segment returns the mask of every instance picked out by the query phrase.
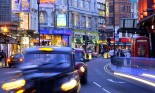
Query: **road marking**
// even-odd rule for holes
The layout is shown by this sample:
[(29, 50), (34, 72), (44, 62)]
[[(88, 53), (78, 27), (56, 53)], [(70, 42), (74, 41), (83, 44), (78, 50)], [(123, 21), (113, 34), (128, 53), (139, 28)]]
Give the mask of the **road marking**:
[(6, 74), (10, 74), (21, 73), (21, 71), (13, 71), (9, 72), (6, 72)]
[(93, 83), (99, 87), (101, 87), (98, 83), (94, 82)]
[(112, 93), (107, 90), (103, 88), (102, 89), (102, 90), (108, 93)]
[(109, 81), (113, 83), (121, 83), (122, 84), (127, 82), (115, 81), (111, 79), (106, 79)]
[(99, 75), (103, 75), (102, 74), (96, 67), (95, 70)]
[(111, 64), (109, 63), (105, 65), (104, 68), (105, 72), (108, 73), (108, 74), (114, 76), (112, 75), (114, 74), (109, 72), (107, 67), (109, 67), (107, 66)]

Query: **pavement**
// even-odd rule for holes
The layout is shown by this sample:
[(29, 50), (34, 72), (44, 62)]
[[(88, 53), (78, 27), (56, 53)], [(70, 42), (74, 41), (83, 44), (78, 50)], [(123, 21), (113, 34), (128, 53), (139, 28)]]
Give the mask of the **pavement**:
[(133, 79), (137, 81), (139, 81), (150, 85), (154, 87), (155, 87), (155, 69), (141, 68), (137, 66), (138, 67), (126, 66), (118, 66), (112, 65), (110, 62), (107, 66), (107, 67), (109, 70), (110, 71), (114, 74), (114, 75), (123, 77)]

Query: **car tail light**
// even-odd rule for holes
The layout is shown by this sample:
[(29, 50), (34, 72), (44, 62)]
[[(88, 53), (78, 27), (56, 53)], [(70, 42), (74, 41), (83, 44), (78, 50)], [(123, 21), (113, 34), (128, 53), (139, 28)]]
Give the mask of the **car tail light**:
[(11, 62), (11, 59), (9, 58), (7, 58), (7, 63)]
[(19, 61), (22, 62), (23, 62), (23, 58), (20, 58)]

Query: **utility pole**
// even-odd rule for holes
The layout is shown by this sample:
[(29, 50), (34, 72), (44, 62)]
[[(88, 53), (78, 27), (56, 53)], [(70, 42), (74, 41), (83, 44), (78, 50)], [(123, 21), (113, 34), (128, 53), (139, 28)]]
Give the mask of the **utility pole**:
[(40, 0), (37, 0), (38, 8), (38, 27), (39, 39), (39, 47), (40, 45), (40, 17), (39, 19), (40, 15), (40, 11), (39, 13), (40, 9), (39, 8)]
[[(70, 24), (69, 20), (70, 22), (69, 17), (70, 17), (69, 14), (69, 0), (67, 0), (67, 8), (68, 12), (67, 10), (68, 16), (68, 31), (69, 29), (69, 22)], [(68, 37), (68, 47), (69, 45), (69, 35)]]
[(115, 1), (113, 0), (113, 17), (114, 23), (113, 21), (113, 26), (114, 32), (113, 30), (114, 36), (114, 56), (115, 54), (116, 49), (115, 42)]

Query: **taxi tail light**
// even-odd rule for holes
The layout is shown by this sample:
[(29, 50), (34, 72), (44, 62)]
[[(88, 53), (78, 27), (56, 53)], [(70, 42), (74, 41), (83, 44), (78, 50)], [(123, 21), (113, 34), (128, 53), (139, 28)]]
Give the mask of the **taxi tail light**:
[(11, 62), (11, 58), (7, 58), (7, 63), (10, 63)]
[(20, 58), (19, 61), (22, 62), (23, 62), (23, 58)]

